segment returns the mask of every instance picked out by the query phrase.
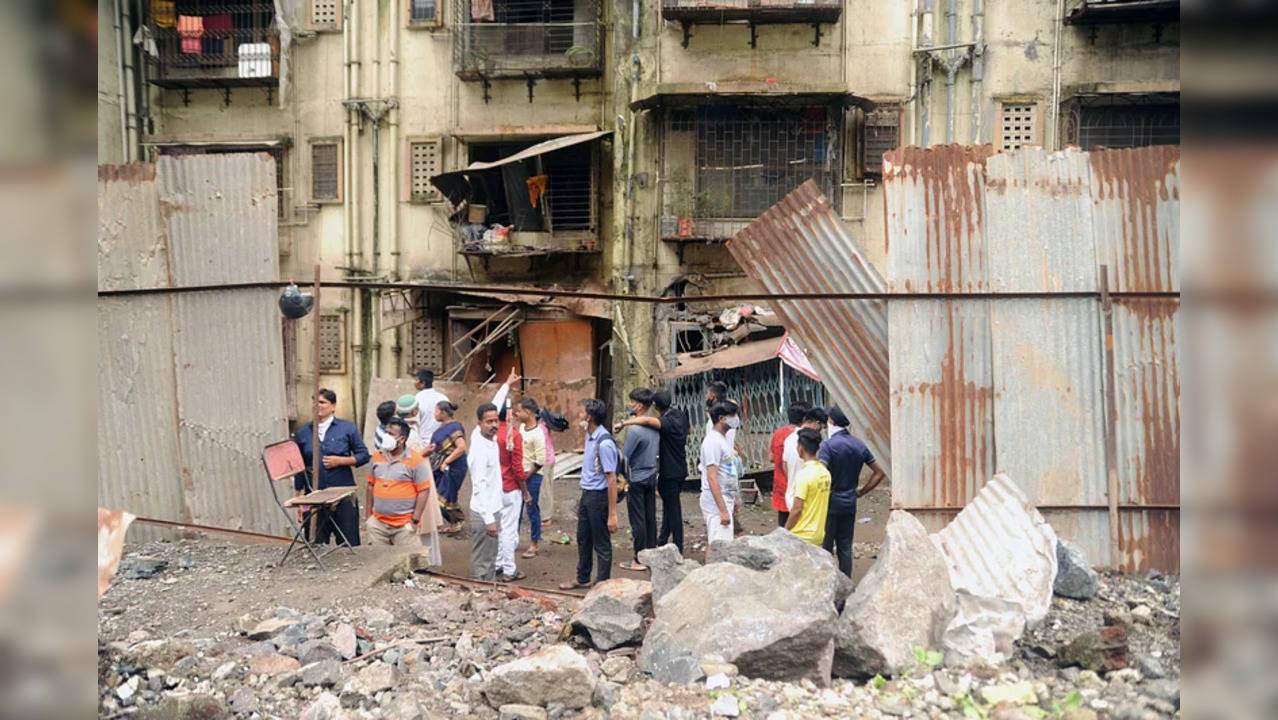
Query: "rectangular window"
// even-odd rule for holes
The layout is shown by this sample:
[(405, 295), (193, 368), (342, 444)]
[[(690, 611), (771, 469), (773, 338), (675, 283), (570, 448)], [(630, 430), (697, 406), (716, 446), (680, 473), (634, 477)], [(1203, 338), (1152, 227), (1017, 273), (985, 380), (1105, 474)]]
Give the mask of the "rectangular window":
[(320, 345), (320, 353), (319, 364), (321, 372), (336, 373), (345, 373), (344, 313), (321, 313), (319, 317)]
[(440, 23), (438, 0), (409, 0), (409, 23), (417, 25), (434, 26)]
[(1180, 109), (1178, 100), (1169, 102), (1165, 96), (1152, 101), (1149, 97), (1108, 96), (1096, 98), (1083, 98), (1064, 104), (1061, 120), (1065, 128), (1062, 137), (1064, 143), (1075, 144), (1088, 150), (1100, 147), (1121, 148), (1154, 145), (1176, 145), (1180, 143)]
[(311, 12), (311, 25), (317, 29), (340, 29), (342, 18), (342, 3), (338, 0), (311, 0), (310, 6)]
[(437, 139), (429, 140), (409, 140), (410, 172), (410, 201), (420, 203), (439, 202), (442, 198), (439, 192), (430, 182), (430, 178), (441, 173), (441, 142)]
[(1041, 144), (1038, 132), (1037, 112), (1038, 108), (1037, 103), (1031, 102), (1005, 103), (1001, 107), (999, 130), (999, 145), (1000, 151), (1016, 150), (1023, 146)]
[(336, 141), (313, 141), (311, 145), (312, 200), (318, 202), (341, 202), (341, 176), (340, 143)]
[(718, 239), (732, 236), (743, 222), (749, 222), (808, 179), (812, 179), (837, 204), (841, 173), (839, 142), (843, 125), (843, 109), (832, 107), (769, 108), (746, 106), (701, 107), (668, 111), (664, 140), (663, 195), (663, 237), (672, 226), (679, 237)]
[(882, 163), (884, 153), (897, 148), (900, 143), (901, 105), (894, 103), (881, 103), (873, 110), (866, 112), (863, 127), (863, 170), (866, 175), (881, 176), (883, 169)]

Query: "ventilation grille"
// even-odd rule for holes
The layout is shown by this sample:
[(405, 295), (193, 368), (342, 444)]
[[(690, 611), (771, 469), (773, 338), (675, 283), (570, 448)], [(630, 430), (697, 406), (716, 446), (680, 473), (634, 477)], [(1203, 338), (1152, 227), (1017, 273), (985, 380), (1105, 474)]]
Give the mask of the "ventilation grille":
[(1036, 104), (1032, 103), (1024, 104), (1006, 104), (1002, 106), (1000, 145), (1002, 151), (1016, 150), (1025, 145), (1032, 145), (1037, 144), (1036, 111)]
[(334, 143), (317, 143), (312, 145), (312, 200), (336, 200), (340, 198), (339, 190), (338, 145)]
[(344, 361), (345, 357), (343, 336), (344, 332), (344, 316), (340, 313), (324, 313), (319, 316), (320, 346), (320, 368), (321, 372), (338, 373), (345, 372)]
[(415, 141), (410, 143), (411, 189), (411, 199), (415, 202), (435, 202), (441, 199), (440, 192), (430, 183), (430, 177), (441, 173), (440, 143), (437, 139), (427, 141)]

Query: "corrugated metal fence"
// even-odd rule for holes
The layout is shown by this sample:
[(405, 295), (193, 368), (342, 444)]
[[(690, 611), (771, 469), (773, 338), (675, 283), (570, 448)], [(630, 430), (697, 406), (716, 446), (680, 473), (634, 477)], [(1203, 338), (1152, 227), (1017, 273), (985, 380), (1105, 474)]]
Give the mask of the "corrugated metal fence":
[[(839, 401), (854, 406), (849, 414), (878, 454), (882, 425), (890, 426), (893, 506), (916, 512), (933, 531), (941, 528), (997, 472), (1005, 472), (1023, 489), (1061, 536), (1079, 542), (1098, 566), (1179, 569), (1179, 384), (1174, 323), (1179, 306), (1179, 148), (1047, 152), (1033, 147), (996, 155), (989, 146), (898, 149), (885, 155), (884, 186), (890, 295), (884, 332), (867, 331), (881, 324), (881, 308), (865, 300), (785, 301), (778, 308)], [(806, 183), (740, 234), (729, 246), (744, 268), (774, 293), (874, 291), (876, 283), (846, 230), (837, 225), (825, 202)], [(865, 397), (866, 391), (884, 392), (873, 358), (888, 358), (887, 403)]]
[[(99, 505), (154, 518), (281, 534), (287, 524), (271, 498), (260, 455), (262, 447), (287, 436), (281, 326), (274, 289), (264, 288), (98, 298), (99, 338)], [(98, 287), (100, 291), (278, 280), (278, 254), (274, 161), (268, 154), (162, 156), (157, 164), (99, 167)]]

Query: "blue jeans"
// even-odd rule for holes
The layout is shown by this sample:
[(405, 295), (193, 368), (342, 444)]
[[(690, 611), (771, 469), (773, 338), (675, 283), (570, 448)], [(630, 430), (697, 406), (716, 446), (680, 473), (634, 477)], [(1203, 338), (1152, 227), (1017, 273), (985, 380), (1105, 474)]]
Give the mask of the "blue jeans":
[(540, 474), (535, 474), (528, 477), (526, 481), (528, 490), (532, 501), (524, 505), (530, 526), (529, 534), (531, 543), (539, 543), (542, 536), (542, 521), (539, 503), (539, 493), (543, 479)]

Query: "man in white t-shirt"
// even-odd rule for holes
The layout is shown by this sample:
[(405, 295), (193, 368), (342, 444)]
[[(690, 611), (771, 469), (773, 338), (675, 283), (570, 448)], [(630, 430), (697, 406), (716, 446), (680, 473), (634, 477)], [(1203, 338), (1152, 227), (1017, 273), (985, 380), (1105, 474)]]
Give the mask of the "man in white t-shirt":
[[(801, 458), (798, 448), (798, 432), (788, 435), (783, 446), (783, 462), (787, 477), (786, 502), (787, 507), (792, 507), (797, 487), (798, 474), (806, 462)], [(808, 410), (805, 414), (800, 429), (807, 428), (819, 431), (824, 430), (827, 420), (827, 416), (824, 408), (816, 407)]]
[(707, 539), (707, 557), (712, 544), (733, 540), (733, 511), (739, 496), (739, 479), (734, 449), (726, 436), (729, 430), (739, 426), (738, 408), (735, 403), (725, 401), (714, 404), (710, 409), (712, 427), (702, 443), (699, 464), (701, 479), (701, 492), (699, 504), (706, 525)]
[[(705, 400), (706, 398), (707, 420), (704, 434), (708, 437), (713, 429), (714, 424), (709, 415), (709, 409), (714, 405), (721, 402), (731, 402), (727, 397), (727, 387), (725, 383), (721, 381), (713, 381), (707, 385)], [(737, 428), (732, 426), (726, 433), (726, 437), (730, 446), (734, 448), (736, 447), (735, 443)]]
[(417, 432), (422, 441), (428, 445), (432, 442), (433, 437), (440, 424), (435, 418), (435, 411), (439, 402), (450, 400), (447, 396), (433, 388), (434, 375), (433, 371), (425, 369), (418, 369), (415, 374), (416, 397), (418, 404)]

